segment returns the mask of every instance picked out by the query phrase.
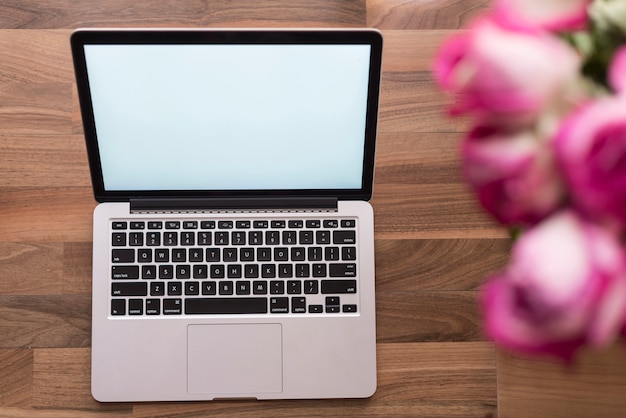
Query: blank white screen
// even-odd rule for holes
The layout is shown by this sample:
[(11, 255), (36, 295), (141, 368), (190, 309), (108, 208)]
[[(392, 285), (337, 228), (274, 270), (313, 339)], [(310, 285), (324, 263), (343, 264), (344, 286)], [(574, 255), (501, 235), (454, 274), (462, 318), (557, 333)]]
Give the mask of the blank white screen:
[(85, 53), (105, 189), (110, 191), (155, 190), (357, 189), (361, 187), (363, 162), (370, 47), (366, 45), (86, 45)]

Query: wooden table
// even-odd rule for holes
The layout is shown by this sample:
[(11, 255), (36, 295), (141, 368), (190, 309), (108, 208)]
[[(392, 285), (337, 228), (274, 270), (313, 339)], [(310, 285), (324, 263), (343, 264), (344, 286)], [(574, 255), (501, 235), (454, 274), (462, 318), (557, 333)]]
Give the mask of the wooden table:
[[(498, 351), (483, 337), (476, 298), (483, 278), (506, 263), (509, 244), (505, 233), (478, 210), (457, 174), (457, 146), (464, 124), (442, 116), (447, 100), (435, 88), (429, 68), (439, 42), (490, 6), (488, 0), (238, 0), (234, 1), (86, 0), (1, 0), (0, 5), (0, 416), (37, 417), (134, 416), (220, 416), (240, 414), (248, 416), (506, 416), (626, 416), (626, 350), (619, 344), (602, 353), (585, 352), (577, 366), (569, 369), (545, 360), (531, 361)], [(90, 397), (90, 313), (92, 196), (68, 42), (72, 28), (83, 27), (377, 27), (385, 37), (384, 67), (374, 199), (376, 222), (378, 391), (371, 399), (347, 400), (119, 404), (100, 404)]]

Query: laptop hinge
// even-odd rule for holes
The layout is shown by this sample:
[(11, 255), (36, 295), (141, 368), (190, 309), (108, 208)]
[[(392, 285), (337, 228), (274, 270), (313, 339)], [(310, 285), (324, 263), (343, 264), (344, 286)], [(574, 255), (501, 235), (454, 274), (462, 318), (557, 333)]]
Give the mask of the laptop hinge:
[(130, 207), (132, 212), (157, 211), (207, 211), (224, 210), (228, 211), (233, 210), (337, 210), (338, 198), (321, 198), (205, 198), (152, 198), (130, 199)]

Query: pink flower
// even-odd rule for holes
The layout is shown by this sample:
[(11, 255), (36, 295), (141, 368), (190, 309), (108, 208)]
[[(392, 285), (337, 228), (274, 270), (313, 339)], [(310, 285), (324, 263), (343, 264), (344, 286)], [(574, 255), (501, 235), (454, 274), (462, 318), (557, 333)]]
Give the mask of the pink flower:
[(605, 218), (619, 221), (626, 227), (626, 95), (603, 98), (590, 103), (573, 113), (564, 120), (554, 142), (555, 152), (570, 190), (574, 204), (580, 209), (599, 220)]
[(608, 78), (610, 86), (618, 93), (626, 93), (626, 46), (623, 46), (615, 52), (610, 66), (608, 70)]
[(536, 223), (557, 209), (561, 202), (563, 194), (561, 179), (555, 170), (552, 157), (545, 146), (529, 131), (510, 132), (500, 128), (486, 126), (482, 126), (473, 130), (462, 144), (462, 166), (465, 179), (474, 189), (482, 206), (500, 222), (507, 225)]
[(554, 216), (522, 235), (513, 248), (512, 259), (505, 271), (494, 277), (487, 283), (482, 296), (482, 304), (487, 335), (496, 342), (509, 349), (530, 354), (548, 354), (571, 360), (577, 348), (584, 344), (600, 347), (609, 343), (620, 333), (626, 318), (626, 279), (624, 254), (615, 238), (604, 229), (583, 221), (572, 211), (564, 211)]
[(527, 123), (558, 101), (562, 99), (564, 91), (577, 76), (580, 59), (576, 52), (564, 42), (547, 33), (527, 31), (511, 31), (500, 26), (490, 19), (484, 18), (476, 21), (469, 31), (456, 35), (445, 42), (436, 57), (434, 65), (434, 75), (441, 88), (458, 96), (458, 101), (451, 109), (452, 114), (473, 113), (481, 119), (500, 120), (509, 123)]
[(493, 7), (495, 18), (504, 25), (513, 28), (539, 28), (553, 31), (566, 30), (574, 30), (583, 28), (586, 24), (588, 19), (587, 9), (593, 0), (495, 0)]

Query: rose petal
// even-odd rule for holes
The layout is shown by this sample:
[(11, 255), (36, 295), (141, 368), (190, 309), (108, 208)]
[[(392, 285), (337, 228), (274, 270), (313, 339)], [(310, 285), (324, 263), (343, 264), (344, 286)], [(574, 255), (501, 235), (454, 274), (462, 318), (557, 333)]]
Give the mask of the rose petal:
[(622, 93), (626, 93), (626, 46), (625, 46), (616, 51), (613, 57), (611, 64), (608, 71), (608, 78), (610, 86), (617, 92)]

